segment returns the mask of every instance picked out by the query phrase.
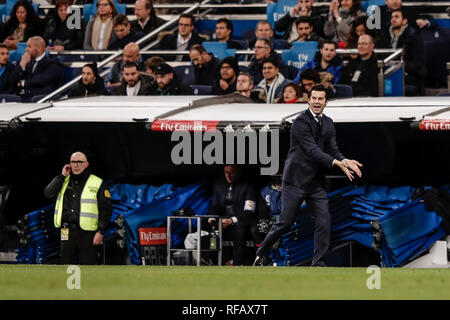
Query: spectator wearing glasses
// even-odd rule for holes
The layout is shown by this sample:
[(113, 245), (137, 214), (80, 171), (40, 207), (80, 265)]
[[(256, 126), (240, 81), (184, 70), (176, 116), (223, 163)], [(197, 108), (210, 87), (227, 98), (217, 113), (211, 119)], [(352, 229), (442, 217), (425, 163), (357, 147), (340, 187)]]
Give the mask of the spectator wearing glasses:
[(236, 91), (237, 79), (239, 72), (239, 67), (236, 58), (230, 56), (223, 59), (220, 65), (220, 78), (216, 80), (216, 82), (213, 88), (213, 94), (218, 95), (223, 95), (232, 93)]
[(111, 196), (102, 179), (92, 174), (89, 167), (89, 163), (86, 153), (78, 151), (71, 155), (69, 164), (64, 165), (60, 175), (56, 176), (44, 190), (45, 198), (56, 199), (54, 218), (55, 227), (61, 229), (60, 264), (74, 264), (93, 265), (98, 264), (98, 248), (103, 242), (103, 236), (108, 226), (112, 211)]
[[(204, 39), (200, 37), (194, 29), (194, 25), (195, 21), (193, 16), (188, 14), (181, 14), (178, 25), (178, 30), (173, 34), (167, 34), (160, 40), (159, 45), (159, 50), (175, 50), (179, 51), (190, 50), (191, 47), (197, 44), (201, 44)], [(163, 58), (167, 61), (173, 60), (178, 61), (189, 61), (189, 55), (178, 55), (176, 56), (169, 56)]]
[(113, 22), (118, 13), (113, 0), (98, 0), (97, 5), (97, 12), (96, 16), (89, 21), (87, 25), (86, 30), (84, 41), (84, 46), (83, 44), (85, 50), (106, 50), (110, 44), (116, 40), (116, 36), (113, 31), (114, 27), (114, 23)]

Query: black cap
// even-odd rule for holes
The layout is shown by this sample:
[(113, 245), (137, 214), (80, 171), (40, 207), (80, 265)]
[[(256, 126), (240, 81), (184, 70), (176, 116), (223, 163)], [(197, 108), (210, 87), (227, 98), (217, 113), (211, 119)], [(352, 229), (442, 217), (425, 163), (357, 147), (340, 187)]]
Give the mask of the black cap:
[(157, 65), (154, 71), (155, 74), (166, 74), (173, 73), (173, 69), (169, 64), (165, 63), (161, 63)]

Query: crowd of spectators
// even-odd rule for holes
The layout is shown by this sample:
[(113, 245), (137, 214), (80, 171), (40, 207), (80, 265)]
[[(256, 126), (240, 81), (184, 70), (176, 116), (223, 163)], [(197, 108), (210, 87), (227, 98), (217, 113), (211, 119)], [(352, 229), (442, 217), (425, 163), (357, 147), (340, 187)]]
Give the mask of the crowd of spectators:
[[(0, 24), (0, 94), (12, 94), (20, 96), (23, 101), (35, 101), (37, 96), (49, 94), (64, 82), (64, 68), (54, 55), (47, 55), (44, 51), (85, 50), (123, 50), (123, 57), (116, 62), (102, 82), (95, 62), (86, 64), (81, 71), (82, 79), (68, 93), (69, 97), (96, 95), (159, 95), (192, 94), (192, 88), (185, 85), (167, 61), (191, 61), (195, 71), (194, 85), (210, 86), (212, 95), (221, 95), (249, 90), (257, 93), (249, 96), (256, 102), (274, 103), (278, 102), (303, 101), (308, 88), (307, 80), (325, 84), (333, 96), (333, 86), (340, 84), (352, 86), (353, 96), (378, 96), (377, 59), (374, 48), (404, 48), (406, 95), (423, 95), (426, 70), (424, 63), (424, 43), (418, 35), (418, 30), (435, 26), (429, 20), (419, 18), (413, 10), (402, 6), (401, 0), (385, 0), (386, 5), (381, 7), (382, 27), (380, 31), (368, 28), (367, 19), (359, 0), (332, 0), (329, 7), (313, 6), (315, 0), (299, 0), (295, 6), (275, 23), (274, 30), (268, 21), (259, 21), (247, 46), (233, 38), (233, 22), (225, 18), (217, 19), (215, 27), (215, 36), (218, 42), (225, 42), (228, 49), (254, 49), (254, 55), (248, 58), (248, 67), (242, 67), (239, 63), (239, 57), (229, 56), (221, 60), (206, 50), (202, 43), (209, 38), (196, 32), (194, 16), (181, 14), (176, 32), (165, 33), (160, 37), (156, 50), (189, 51), (189, 54), (154, 56), (144, 61), (136, 41), (167, 22), (156, 15), (152, 0), (137, 0), (134, 4), (135, 20), (129, 20), (126, 15), (118, 14), (114, 0), (97, 0), (95, 16), (78, 28), (74, 28), (69, 24), (71, 0), (56, 0), (54, 9), (50, 9), (44, 18), (38, 16), (29, 0), (18, 0), (13, 7), (8, 21)], [(275, 49), (288, 49), (293, 42), (318, 41), (319, 49), (312, 60), (299, 69), (285, 63)], [(9, 60), (9, 51), (18, 49), (19, 43), (26, 43), (27, 47), (20, 60), (14, 66)], [(358, 54), (340, 56), (335, 53), (338, 48), (357, 48)], [(240, 76), (247, 78), (247, 89), (238, 89)]]

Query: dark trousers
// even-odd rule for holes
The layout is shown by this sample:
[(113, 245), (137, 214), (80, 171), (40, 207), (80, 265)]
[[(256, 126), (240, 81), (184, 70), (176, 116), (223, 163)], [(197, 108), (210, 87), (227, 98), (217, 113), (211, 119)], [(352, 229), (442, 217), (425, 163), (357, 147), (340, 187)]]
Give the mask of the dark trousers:
[(315, 225), (314, 230), (314, 251), (312, 263), (313, 266), (325, 266), (324, 260), (329, 248), (330, 240), (330, 216), (328, 206), (328, 200), (326, 191), (323, 184), (313, 184), (311, 187), (303, 189), (283, 182), (282, 188), (281, 211), (279, 221), (273, 225), (257, 252), (257, 256), (264, 256), (268, 255), (272, 246), (284, 233), (288, 232), (290, 228), (293, 224), (303, 201), (305, 200), (314, 220)]
[(93, 239), (96, 232), (86, 231), (79, 229), (74, 229), (70, 228), (69, 233), (69, 240), (61, 240), (60, 249), (60, 255), (61, 253), (60, 262), (62, 264), (71, 264), (90, 265), (94, 265), (98, 264), (99, 260), (98, 247), (93, 245)]

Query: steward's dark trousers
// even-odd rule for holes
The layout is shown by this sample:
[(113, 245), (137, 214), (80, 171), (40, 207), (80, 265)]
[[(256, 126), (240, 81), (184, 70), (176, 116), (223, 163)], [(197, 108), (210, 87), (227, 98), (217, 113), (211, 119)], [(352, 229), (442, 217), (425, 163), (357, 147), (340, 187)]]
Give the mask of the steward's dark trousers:
[(264, 256), (268, 255), (272, 246), (284, 233), (288, 232), (290, 228), (293, 224), (303, 201), (305, 200), (315, 223), (314, 232), (314, 250), (312, 266), (325, 266), (324, 260), (329, 248), (330, 240), (330, 216), (328, 206), (328, 200), (326, 191), (323, 184), (314, 184), (309, 188), (300, 188), (283, 182), (282, 189), (282, 193), (281, 212), (279, 221), (273, 225), (257, 252), (257, 256)]
[(93, 246), (93, 239), (96, 232), (94, 231), (85, 231), (78, 228), (74, 229), (70, 227), (69, 234), (69, 240), (61, 240), (60, 251), (60, 264), (91, 265), (98, 265), (99, 260), (98, 248), (101, 246)]

